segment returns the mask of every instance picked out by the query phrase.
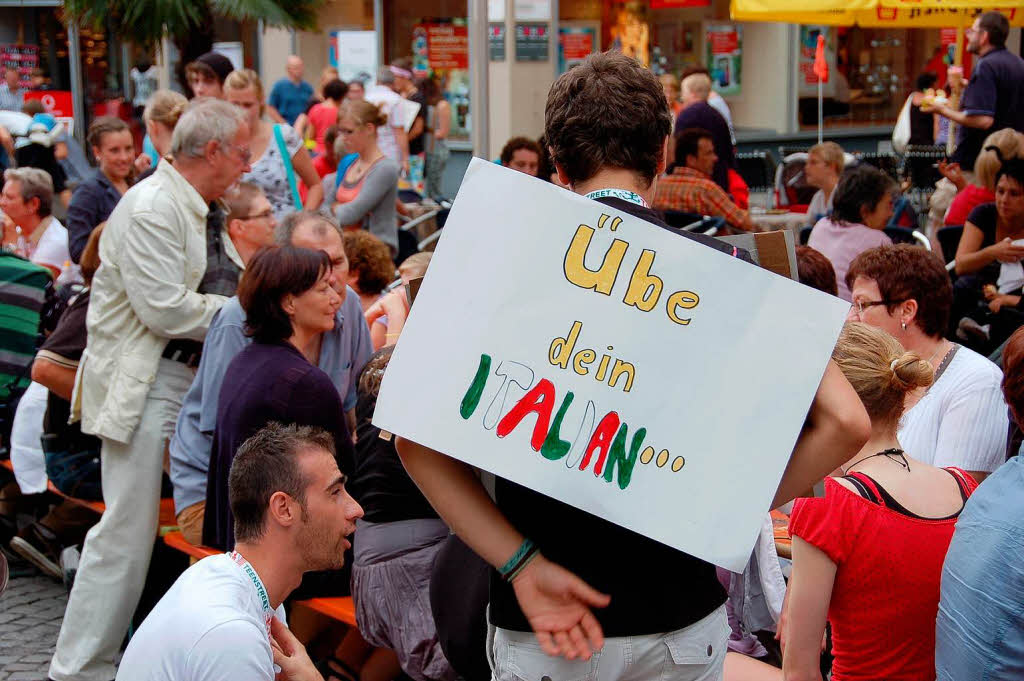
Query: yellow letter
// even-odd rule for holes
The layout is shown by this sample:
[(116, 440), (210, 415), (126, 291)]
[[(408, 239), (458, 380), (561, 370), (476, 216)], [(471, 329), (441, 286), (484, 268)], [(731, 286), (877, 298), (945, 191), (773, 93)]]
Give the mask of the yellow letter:
[(614, 240), (605, 255), (600, 269), (596, 271), (590, 270), (585, 266), (585, 256), (595, 230), (588, 226), (581, 224), (577, 230), (566, 254), (564, 262), (564, 273), (567, 280), (571, 283), (585, 289), (594, 290), (608, 296), (614, 286), (618, 271), (628, 246), (626, 242), (619, 239)]
[(553, 365), (560, 366), (564, 369), (567, 369), (572, 352), (582, 326), (581, 322), (575, 321), (566, 337), (556, 337), (552, 342), (549, 349), (549, 362)]
[(699, 302), (699, 297), (696, 293), (689, 291), (679, 291), (672, 294), (668, 299), (666, 305), (666, 311), (669, 318), (674, 322), (681, 325), (688, 325), (692, 318), (687, 318), (683, 319), (678, 316), (676, 308), (691, 309), (697, 306)]
[(626, 378), (624, 392), (629, 392), (631, 388), (634, 377), (635, 369), (631, 363), (616, 359), (608, 382), (609, 386), (614, 387), (620, 375), (625, 374)]
[(573, 362), (574, 371), (579, 375), (583, 376), (589, 374), (589, 369), (587, 365), (592, 364), (596, 357), (596, 352), (591, 349), (584, 349), (577, 353)]
[(643, 311), (650, 312), (656, 305), (663, 287), (663, 282), (659, 277), (650, 274), (650, 268), (653, 263), (655, 254), (652, 250), (644, 249), (641, 254), (630, 280), (630, 284), (623, 299), (625, 304), (634, 306)]
[[(611, 358), (609, 355), (605, 354), (601, 358), (596, 375), (596, 380), (602, 381), (606, 378), (609, 363)], [(606, 346), (609, 351), (613, 350), (613, 346)]]

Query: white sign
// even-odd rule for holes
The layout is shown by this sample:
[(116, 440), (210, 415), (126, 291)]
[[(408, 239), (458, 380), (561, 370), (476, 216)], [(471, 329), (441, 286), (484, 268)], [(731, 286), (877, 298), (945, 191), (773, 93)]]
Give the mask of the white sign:
[(378, 67), (377, 36), (375, 31), (338, 30), (330, 32), (329, 53), (329, 63), (338, 69), (340, 79), (347, 83), (353, 80), (359, 80), (366, 86), (374, 84)]
[(505, 18), (505, 0), (488, 0), (488, 22), (504, 22)]
[(743, 571), (848, 310), (848, 304), (610, 207), (481, 159), (473, 158), (385, 377), (373, 420), (376, 425), (731, 570)]
[(546, 21), (551, 19), (551, 0), (514, 0), (514, 16), (516, 21)]

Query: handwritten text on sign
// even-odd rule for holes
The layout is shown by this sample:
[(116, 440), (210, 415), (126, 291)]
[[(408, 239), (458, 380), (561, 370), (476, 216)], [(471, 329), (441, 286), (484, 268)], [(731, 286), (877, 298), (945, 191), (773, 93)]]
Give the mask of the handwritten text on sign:
[(844, 303), (617, 210), (498, 166), (474, 159), (471, 164), (410, 317), (385, 376), (374, 419), (376, 425), (724, 567), (742, 570), (799, 431), (848, 307)]

